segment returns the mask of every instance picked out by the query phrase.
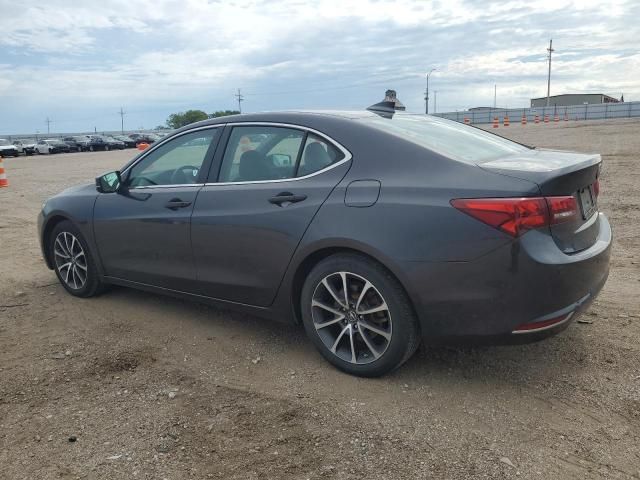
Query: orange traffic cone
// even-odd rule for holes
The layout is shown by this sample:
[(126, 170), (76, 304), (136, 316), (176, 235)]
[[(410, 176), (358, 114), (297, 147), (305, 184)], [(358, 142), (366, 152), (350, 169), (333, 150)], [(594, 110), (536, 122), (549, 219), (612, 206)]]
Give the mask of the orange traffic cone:
[(549, 123), (549, 116), (550, 115), (546, 114), (544, 116), (544, 123)]
[(558, 114), (555, 114), (554, 118), (554, 122), (559, 122), (559, 118)]
[(137, 149), (141, 151), (146, 150), (148, 147), (149, 149), (149, 144), (144, 142), (137, 144)]
[(539, 117), (540, 116), (536, 114), (534, 118), (534, 123), (536, 124), (540, 123)]
[(3, 187), (8, 187), (9, 185), (6, 174), (4, 169), (3, 160), (2, 156), (0, 156), (0, 188)]
[(464, 123), (468, 125), (471, 123), (469, 118), (468, 117), (464, 117)]
[(510, 123), (508, 115), (505, 115), (504, 120), (504, 126), (507, 127), (511, 124)]
[(526, 125), (527, 123), (527, 118), (525, 114), (522, 115), (521, 123), (522, 125)]
[(494, 128), (499, 128), (499, 120), (497, 116), (495, 118), (494, 116), (493, 127)]

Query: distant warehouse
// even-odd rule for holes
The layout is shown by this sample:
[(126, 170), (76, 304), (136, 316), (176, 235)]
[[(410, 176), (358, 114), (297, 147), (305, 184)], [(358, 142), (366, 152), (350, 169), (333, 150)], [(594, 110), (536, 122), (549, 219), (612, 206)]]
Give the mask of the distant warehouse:
[[(590, 104), (619, 103), (620, 100), (604, 94), (566, 94), (562, 95), (549, 96), (549, 106), (566, 106)], [(543, 97), (539, 98), (531, 99), (531, 107), (543, 107), (547, 105), (547, 97)]]

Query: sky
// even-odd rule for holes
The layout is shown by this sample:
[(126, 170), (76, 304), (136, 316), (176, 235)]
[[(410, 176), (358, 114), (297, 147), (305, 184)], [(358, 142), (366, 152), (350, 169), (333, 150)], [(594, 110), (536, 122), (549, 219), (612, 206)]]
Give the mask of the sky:
[(392, 87), (410, 112), (423, 112), (427, 72), (435, 68), (430, 78), (430, 112), (455, 111), (477, 106), (492, 106), (497, 84), (497, 107), (527, 107), (530, 98), (546, 96), (548, 42), (553, 37), (552, 93), (604, 93), (630, 101), (640, 99), (640, 0), (545, 0), (541, 1), (477, 0), (103, 0), (0, 0), (0, 135), (46, 133), (49, 117), (51, 133), (118, 130), (121, 125), (120, 107), (125, 110), (124, 127), (130, 131), (164, 124), (169, 114), (194, 108), (208, 111), (238, 109), (234, 94), (241, 88), (243, 112), (296, 109), (362, 109), (383, 99), (385, 90)]

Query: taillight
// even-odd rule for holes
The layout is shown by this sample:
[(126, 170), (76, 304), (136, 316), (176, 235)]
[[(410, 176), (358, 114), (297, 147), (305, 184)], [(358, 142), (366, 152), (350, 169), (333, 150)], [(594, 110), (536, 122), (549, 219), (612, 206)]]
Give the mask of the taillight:
[(578, 206), (575, 197), (571, 196), (555, 196), (553, 197), (545, 197), (550, 211), (550, 223), (551, 225), (565, 222), (573, 220), (578, 214)]
[(598, 197), (600, 193), (600, 184), (599, 179), (596, 179), (596, 180), (593, 185), (592, 189), (595, 196)]
[(568, 221), (574, 218), (577, 214), (577, 203), (574, 197), (570, 196), (560, 197), (486, 198), (470, 199), (457, 199), (451, 200), (451, 205), (469, 215), (495, 228), (499, 229), (516, 238), (529, 230)]

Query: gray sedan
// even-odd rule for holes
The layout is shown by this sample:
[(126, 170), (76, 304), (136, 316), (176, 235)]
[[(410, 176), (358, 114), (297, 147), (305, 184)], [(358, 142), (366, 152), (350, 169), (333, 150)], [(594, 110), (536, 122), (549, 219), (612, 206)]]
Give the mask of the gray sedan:
[(319, 352), (336, 367), (355, 375), (378, 376), (395, 369), (413, 355), (420, 342), (464, 341), (517, 342), (536, 340), (561, 331), (589, 305), (607, 280), (612, 233), (606, 216), (598, 210), (601, 156), (533, 149), (466, 125), (430, 116), (366, 111), (266, 113), (218, 118), (190, 125), (153, 144), (120, 169), (97, 178), (96, 184), (73, 187), (46, 201), (38, 222), (44, 259), (71, 295), (92, 297), (113, 283), (225, 306), (291, 324), (302, 324)]

